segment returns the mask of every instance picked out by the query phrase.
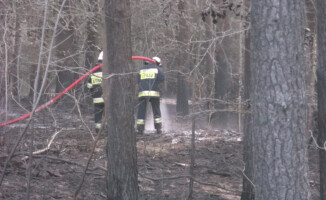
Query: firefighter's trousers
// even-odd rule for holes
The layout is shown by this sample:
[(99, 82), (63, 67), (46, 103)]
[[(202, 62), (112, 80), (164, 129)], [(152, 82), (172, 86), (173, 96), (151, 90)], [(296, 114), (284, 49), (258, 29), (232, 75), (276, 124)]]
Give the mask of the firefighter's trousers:
[(104, 108), (104, 103), (102, 102), (98, 103), (94, 103), (94, 115), (95, 119), (94, 117), (95, 123), (95, 131), (97, 132), (99, 131), (101, 127), (102, 119)]
[(146, 114), (147, 102), (151, 102), (154, 119), (154, 126), (156, 130), (161, 130), (162, 126), (161, 112), (160, 109), (160, 98), (158, 97), (143, 97), (139, 98), (139, 104), (137, 116), (137, 130), (141, 132), (143, 132), (144, 131)]

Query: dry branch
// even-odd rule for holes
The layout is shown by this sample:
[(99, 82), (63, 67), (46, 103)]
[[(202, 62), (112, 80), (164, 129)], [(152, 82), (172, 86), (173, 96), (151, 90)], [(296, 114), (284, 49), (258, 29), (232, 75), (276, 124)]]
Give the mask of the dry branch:
[(220, 185), (221, 184), (208, 183), (200, 181), (199, 180), (195, 178), (190, 176), (191, 175), (186, 175), (172, 176), (168, 177), (156, 178), (150, 177), (144, 174), (140, 173), (139, 174), (140, 176), (149, 180), (154, 181), (172, 180), (176, 179), (185, 178), (192, 178), (194, 181), (195, 182), (202, 185), (210, 186), (225, 190), (225, 191), (230, 192), (234, 194), (239, 195), (241, 194), (241, 191), (234, 190), (230, 190)]
[[(34, 154), (32, 155), (37, 155), (47, 151), (49, 150), (52, 143), (55, 138), (63, 129), (61, 129), (52, 135), (50, 140), (47, 146), (47, 147), (44, 148), (36, 151), (32, 153)], [(24, 160), (28, 159), (28, 156), (25, 156), (25, 157), (21, 159)]]

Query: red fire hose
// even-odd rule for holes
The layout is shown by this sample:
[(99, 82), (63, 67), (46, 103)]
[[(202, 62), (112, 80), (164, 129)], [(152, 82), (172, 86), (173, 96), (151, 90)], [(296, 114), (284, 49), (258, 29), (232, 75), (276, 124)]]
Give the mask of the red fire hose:
[[(35, 114), (36, 113), (42, 110), (52, 104), (59, 99), (67, 92), (77, 85), (80, 82), (87, 77), (87, 76), (101, 67), (102, 67), (102, 64), (99, 65), (93, 68), (85, 74), (79, 78), (73, 83), (63, 91), (57, 96), (51, 100), (40, 106), (35, 110)], [(9, 121), (5, 123), (1, 123), (0, 126), (1, 127), (12, 124), (30, 117), (31, 113), (27, 113), (27, 114), (13, 120)], [(132, 59), (135, 60), (140, 59), (138, 60), (143, 60), (151, 62), (155, 64), (155, 61), (149, 58), (140, 56), (132, 56)]]

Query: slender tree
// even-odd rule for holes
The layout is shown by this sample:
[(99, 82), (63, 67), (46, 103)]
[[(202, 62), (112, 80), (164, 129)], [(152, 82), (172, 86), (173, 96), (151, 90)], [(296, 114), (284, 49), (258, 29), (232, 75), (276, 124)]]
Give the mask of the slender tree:
[[(213, 81), (214, 71), (214, 46), (215, 48), (214, 42), (215, 41), (211, 39), (214, 37), (214, 26), (213, 22), (212, 13), (210, 13), (205, 18), (203, 14), (203, 18), (202, 16), (204, 22), (205, 32), (205, 37), (207, 40), (203, 45), (205, 49), (204, 60), (204, 62), (202, 66), (203, 79), (204, 83), (203, 97), (211, 99), (212, 98), (211, 94), (213, 94), (212, 90), (214, 85)], [(210, 110), (208, 109), (212, 109), (212, 103), (214, 103), (210, 100), (207, 100), (207, 102), (205, 102), (205, 109)], [(210, 10), (207, 12), (213, 12), (211, 9), (212, 5), (210, 4), (208, 9)]]
[[(228, 59), (226, 53), (227, 46), (230, 43), (226, 43), (227, 38), (228, 37), (224, 38), (216, 44), (215, 54), (216, 64), (214, 70), (214, 80), (215, 84), (214, 89), (214, 98), (218, 101), (215, 101), (215, 109), (220, 110), (227, 109), (227, 105), (223, 101), (228, 99), (227, 95), (230, 91), (229, 90), (230, 80), (231, 82), (230, 75), (231, 67), (229, 63), (228, 64)], [(230, 28), (230, 14), (228, 18), (224, 18), (217, 19), (216, 31), (219, 36), (228, 29)], [(222, 128), (226, 128), (227, 120), (227, 113), (218, 111), (214, 115), (217, 124)]]
[(90, 69), (95, 63), (95, 58), (96, 60), (94, 53), (95, 53), (97, 49), (96, 48), (97, 40), (99, 36), (99, 27), (98, 25), (100, 21), (98, 1), (95, 1), (95, 4), (93, 0), (88, 0), (88, 5), (87, 5), (89, 13), (94, 13), (94, 15), (88, 15), (87, 18), (86, 32), (85, 57), (85, 64), (86, 68)]
[(317, 16), (317, 53), (318, 51), (317, 58), (317, 78), (318, 110), (318, 130), (319, 134), (318, 139), (318, 144), (322, 147), (319, 151), (320, 162), (319, 160), (320, 178), (320, 200), (326, 200), (326, 122), (325, 124), (326, 118), (326, 59), (326, 40), (325, 36), (326, 32), (326, 24), (325, 20), (326, 16), (326, 2), (323, 0), (316, 0)]
[[(243, 133), (244, 133), (243, 144), (243, 158), (245, 165), (243, 177), (243, 188), (241, 196), (241, 200), (254, 200), (254, 187), (252, 182), (253, 180), (253, 145), (252, 147), (253, 141), (251, 129), (252, 125), (251, 120), (250, 106), (251, 102), (250, 103), (251, 95), (251, 77), (250, 52), (250, 30), (246, 30), (244, 34), (244, 42), (243, 57), (244, 91), (244, 96), (243, 98), (245, 103), (243, 108), (246, 112), (243, 118), (244, 122)], [(248, 10), (250, 6), (250, 0), (244, 0), (244, 5)], [(249, 25), (247, 20), (243, 28), (248, 28)], [(249, 13), (245, 18), (248, 19), (249, 17)]]
[(62, 62), (58, 61), (58, 68), (56, 84), (55, 90), (57, 94), (62, 91), (70, 85), (75, 79), (75, 75), (73, 72), (74, 68), (76, 69), (78, 66), (76, 55), (77, 55), (76, 51), (78, 50), (77, 43), (78, 40), (75, 29), (77, 21), (72, 19), (74, 15), (71, 10), (72, 2), (67, 2), (64, 8), (63, 12), (67, 14), (65, 17), (65, 21), (61, 21), (59, 32), (56, 36), (56, 56), (59, 58), (64, 58)]
[(131, 62), (131, 16), (130, 1), (110, 0), (106, 0), (104, 9), (105, 13), (106, 48), (104, 50), (104, 71), (105, 77), (110, 77), (105, 82), (105, 110), (107, 114), (108, 135), (107, 150), (108, 167), (107, 168), (107, 199), (113, 200), (131, 199), (135, 200), (138, 199), (137, 164), (136, 139), (134, 128), (134, 97), (134, 83)]
[(18, 72), (19, 70), (18, 61), (20, 58), (19, 52), (21, 41), (21, 32), (20, 28), (21, 24), (21, 11), (22, 5), (21, 7), (20, 2), (13, 2), (13, 10), (15, 13), (15, 34), (14, 39), (15, 37), (14, 44), (14, 54), (13, 63), (11, 71), (11, 78), (10, 76), (12, 88), (12, 92), (14, 95), (18, 95), (18, 78), (17, 78), (19, 73)]
[[(7, 94), (7, 73), (6, 75), (7, 70), (8, 70), (6, 66), (5, 51), (0, 51), (0, 101), (0, 120), (3, 121), (7, 119), (7, 99), (8, 101)], [(6, 17), (7, 13), (5, 9), (3, 9), (0, 13), (0, 49), (6, 50), (5, 49), (5, 43), (6, 41), (4, 36), (6, 31), (5, 27), (6, 23)], [(1, 0), (0, 5), (1, 8), (5, 8), (7, 5), (7, 1), (2, 1)], [(0, 140), (3, 140), (3, 133), (0, 133)]]
[(251, 0), (251, 46), (252, 90), (253, 91), (251, 113), (252, 111), (252, 126), (253, 140), (255, 200), (262, 200), (272, 199), (285, 200), (304, 200), (309, 199), (308, 168), (306, 141), (306, 103), (304, 69), (304, 34), (305, 22), (304, 1), (300, 1), (286, 0), (282, 1), (276, 0)]
[(316, 83), (316, 47), (316, 29), (316, 15), (315, 2), (312, 0), (305, 0), (306, 10), (307, 27), (305, 33), (306, 33), (305, 37), (305, 41), (306, 71), (306, 79), (307, 97), (308, 95), (307, 102), (308, 102), (307, 115), (308, 120), (307, 124), (307, 128), (308, 130), (312, 130), (314, 128), (313, 123), (314, 118), (314, 114), (313, 114), (316, 109), (316, 96), (315, 98), (316, 87), (315, 83)]
[(177, 76), (177, 103), (176, 107), (178, 115), (184, 116), (189, 114), (188, 94), (188, 90), (186, 78), (184, 73), (186, 72), (189, 64), (189, 57), (187, 52), (189, 52), (189, 45), (188, 43), (190, 38), (189, 27), (187, 23), (188, 11), (189, 11), (188, 2), (185, 0), (180, 0), (178, 1), (179, 23), (179, 28), (178, 32), (177, 39), (180, 44), (177, 61), (177, 66), (180, 71)]

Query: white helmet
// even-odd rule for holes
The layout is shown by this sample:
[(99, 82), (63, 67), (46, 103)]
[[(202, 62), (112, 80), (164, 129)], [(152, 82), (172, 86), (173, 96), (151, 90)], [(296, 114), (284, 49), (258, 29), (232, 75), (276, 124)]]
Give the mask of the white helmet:
[(98, 61), (103, 61), (103, 51), (101, 51), (98, 57)]
[(161, 65), (161, 59), (158, 57), (153, 57), (152, 60), (153, 60), (159, 65)]

